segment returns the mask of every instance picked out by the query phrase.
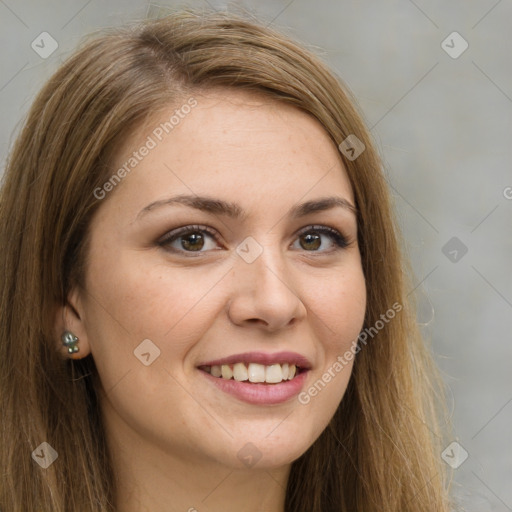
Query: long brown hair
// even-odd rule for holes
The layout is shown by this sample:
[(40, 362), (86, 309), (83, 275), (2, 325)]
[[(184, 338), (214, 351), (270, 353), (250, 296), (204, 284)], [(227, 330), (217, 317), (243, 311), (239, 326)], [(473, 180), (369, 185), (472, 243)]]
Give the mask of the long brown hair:
[[(401, 244), (379, 158), (349, 91), (319, 58), (281, 34), (238, 15), (184, 10), (158, 20), (145, 21), (130, 27), (111, 30), (87, 42), (55, 72), (36, 99), (9, 158), (0, 198), (0, 268), (2, 275), (0, 313), (0, 409), (3, 413), (0, 442), (0, 510), (7, 512), (47, 511), (56, 512), (83, 511), (105, 512), (115, 510), (116, 494), (115, 481), (97, 399), (99, 380), (92, 356), (74, 361), (59, 356), (54, 325), (56, 307), (65, 303), (71, 285), (82, 283), (87, 263), (88, 226), (101, 201), (92, 193), (112, 175), (111, 159), (120, 142), (150, 114), (197, 90), (219, 87), (243, 88), (295, 106), (318, 120), (337, 146), (353, 133), (367, 147), (356, 160), (343, 157), (358, 209), (358, 237), (368, 294), (364, 329), (371, 329), (394, 303), (401, 305), (401, 312), (360, 347), (346, 393), (330, 424), (306, 453), (293, 463), (286, 491), (286, 512), (441, 512), (449, 510), (438, 423), (439, 381), (430, 355), (416, 326), (410, 272), (401, 254)], [(31, 459), (31, 451), (46, 441), (58, 452), (58, 462), (43, 470)]]

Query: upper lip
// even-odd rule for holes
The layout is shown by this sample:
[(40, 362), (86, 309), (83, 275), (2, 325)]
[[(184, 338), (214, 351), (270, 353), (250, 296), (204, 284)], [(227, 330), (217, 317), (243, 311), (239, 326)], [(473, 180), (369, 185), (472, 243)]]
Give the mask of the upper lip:
[(213, 366), (228, 365), (238, 363), (255, 363), (267, 366), (274, 364), (282, 364), (287, 363), (296, 365), (303, 369), (311, 369), (311, 364), (305, 356), (294, 352), (286, 351), (273, 353), (255, 352), (247, 352), (238, 354), (234, 354), (223, 358), (204, 362), (197, 366)]

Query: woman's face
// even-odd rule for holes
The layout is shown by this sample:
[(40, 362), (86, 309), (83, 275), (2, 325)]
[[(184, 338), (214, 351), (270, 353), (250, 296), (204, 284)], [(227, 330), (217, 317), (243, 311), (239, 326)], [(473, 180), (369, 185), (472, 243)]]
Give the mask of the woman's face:
[[(329, 423), (345, 392), (353, 362), (336, 363), (352, 346), (362, 328), (367, 298), (357, 239), (356, 215), (344, 203), (354, 205), (353, 193), (337, 149), (317, 121), (293, 107), (269, 101), (244, 91), (218, 90), (182, 103), (193, 107), (174, 107), (131, 137), (118, 154), (114, 172), (128, 162), (122, 181), (114, 179), (91, 225), (91, 239), (85, 290), (78, 290), (74, 306), (80, 317), (78, 331), (82, 356), (92, 351), (104, 391), (101, 403), (109, 436), (123, 448), (155, 451), (195, 463), (215, 461), (231, 467), (278, 467), (289, 463), (306, 451)], [(292, 364), (300, 367), (292, 379)], [(339, 204), (322, 202), (333, 197)]]

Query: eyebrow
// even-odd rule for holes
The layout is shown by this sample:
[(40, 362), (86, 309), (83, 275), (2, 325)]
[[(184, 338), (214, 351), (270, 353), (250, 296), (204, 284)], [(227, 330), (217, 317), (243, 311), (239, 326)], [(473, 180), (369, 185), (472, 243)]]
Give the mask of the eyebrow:
[[(179, 195), (177, 196), (152, 202), (141, 210), (137, 216), (137, 219), (151, 211), (166, 206), (171, 206), (177, 204), (184, 205), (198, 210), (217, 215), (221, 215), (236, 219), (242, 220), (246, 218), (247, 214), (238, 204), (222, 200), (209, 197), (193, 195)], [(296, 205), (289, 210), (288, 216), (292, 218), (300, 218), (313, 213), (329, 210), (338, 207), (348, 210), (356, 214), (358, 209), (343, 197), (331, 196), (305, 202)]]

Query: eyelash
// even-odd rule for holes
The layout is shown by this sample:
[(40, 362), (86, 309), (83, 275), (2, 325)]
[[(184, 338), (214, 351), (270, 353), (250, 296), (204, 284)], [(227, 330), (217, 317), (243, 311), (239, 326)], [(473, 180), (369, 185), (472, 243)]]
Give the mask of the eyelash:
[[(159, 246), (174, 253), (184, 253), (194, 257), (209, 251), (187, 251), (183, 249), (176, 249), (169, 246), (172, 242), (188, 234), (199, 233), (206, 233), (218, 243), (217, 235), (215, 231), (207, 226), (197, 225), (190, 225), (172, 231), (168, 233), (157, 242)], [(310, 251), (304, 250), (305, 252), (312, 253), (328, 254), (345, 248), (350, 244), (350, 240), (337, 230), (327, 226), (312, 225), (304, 228), (297, 233), (297, 238), (310, 232), (313, 232), (329, 236), (336, 246), (335, 248), (327, 251)]]

